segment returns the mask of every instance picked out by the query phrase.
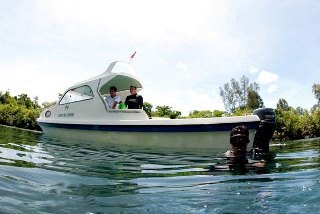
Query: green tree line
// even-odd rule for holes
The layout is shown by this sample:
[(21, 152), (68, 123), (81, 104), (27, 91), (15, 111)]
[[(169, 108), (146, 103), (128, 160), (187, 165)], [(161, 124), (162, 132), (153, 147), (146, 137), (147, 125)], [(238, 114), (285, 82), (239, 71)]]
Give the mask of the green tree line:
[(143, 107), (144, 110), (150, 118), (153, 117), (161, 117), (174, 119), (181, 118), (179, 119), (188, 118), (208, 118), (217, 117), (221, 117), (226, 114), (225, 113), (224, 111), (216, 110), (210, 111), (212, 110), (204, 110), (200, 111), (196, 110), (191, 111), (188, 116), (181, 116), (181, 112), (179, 111), (173, 110), (172, 107), (164, 105), (165, 106), (156, 106), (155, 111), (151, 110), (153, 109), (153, 105), (152, 104), (148, 102), (144, 102)]
[[(149, 116), (150, 117), (165, 117), (174, 119), (177, 118), (207, 118), (227, 116), (238, 116), (250, 114), (257, 108), (265, 107), (262, 99), (258, 92), (260, 89), (258, 83), (250, 83), (247, 77), (243, 76), (239, 81), (233, 79), (222, 87), (220, 87), (220, 95), (225, 106), (226, 111), (212, 110), (205, 110), (201, 111), (195, 110), (191, 111), (187, 117), (181, 117), (181, 112), (172, 109), (172, 107), (166, 106), (157, 106), (155, 111), (151, 111), (153, 107), (151, 103), (144, 103), (144, 109)], [(304, 109), (300, 107), (294, 108), (290, 106), (285, 99), (281, 98), (279, 99), (275, 110), (276, 116), (276, 130), (273, 138), (276, 140), (290, 140), (316, 137), (320, 137), (320, 84), (314, 84), (312, 87), (312, 91), (317, 101), (317, 102), (310, 110)]]
[[(144, 102), (144, 109), (149, 117), (165, 117), (173, 119), (180, 118), (207, 118), (227, 116), (238, 116), (252, 113), (253, 110), (264, 106), (263, 101), (259, 94), (259, 85), (256, 83), (250, 83), (248, 78), (244, 76), (238, 81), (232, 78), (230, 83), (225, 83), (223, 87), (220, 87), (220, 95), (225, 106), (226, 111), (214, 110), (194, 110), (190, 112), (188, 116), (182, 116), (180, 111), (174, 110), (169, 106), (156, 106), (154, 111), (152, 103)], [(310, 110), (304, 109), (300, 107), (294, 108), (290, 106), (285, 99), (280, 98), (275, 109), (277, 125), (274, 138), (280, 140), (289, 140), (313, 137), (320, 137), (320, 84), (313, 84), (312, 89), (317, 102)], [(8, 90), (4, 93), (0, 92), (0, 124), (29, 129), (39, 129), (36, 120), (39, 116), (42, 109), (51, 105), (54, 103), (44, 103), (42, 108), (38, 103), (38, 96), (32, 100), (27, 94), (21, 94), (17, 96), (11, 96)]]
[(301, 107), (294, 108), (288, 105), (287, 101), (284, 99), (279, 99), (277, 106), (275, 110), (276, 116), (276, 130), (274, 136), (275, 139), (282, 140), (290, 140), (316, 137), (320, 137), (320, 108), (319, 103), (313, 106), (310, 111), (306, 109), (302, 109)]
[[(276, 130), (274, 135), (274, 139), (281, 140), (290, 140), (314, 137), (320, 137), (320, 84), (313, 84), (312, 89), (317, 102), (310, 110), (304, 109), (300, 107), (294, 108), (290, 106), (285, 99), (281, 98), (279, 99), (275, 110), (276, 116)], [(259, 85), (255, 83), (250, 84), (247, 77), (244, 76), (238, 81), (232, 78), (229, 83), (225, 83), (223, 87), (220, 87), (220, 95), (225, 106), (227, 114), (235, 116), (238, 115), (244, 115), (252, 112), (253, 110), (264, 106), (263, 101), (258, 92), (259, 90)]]
[(239, 81), (238, 81), (233, 78), (229, 82), (224, 84), (220, 89), (220, 95), (223, 102), (226, 110), (229, 114), (238, 115), (242, 115), (252, 111), (253, 110), (259, 108), (264, 107), (263, 101), (259, 94), (260, 86), (255, 82), (251, 84), (249, 80), (246, 76), (242, 76)]
[(36, 97), (32, 100), (27, 94), (21, 94), (17, 96), (11, 96), (9, 90), (4, 93), (0, 92), (0, 124), (22, 128), (35, 130), (39, 130), (36, 120), (39, 116), (41, 111), (41, 108), (38, 103), (38, 97)]

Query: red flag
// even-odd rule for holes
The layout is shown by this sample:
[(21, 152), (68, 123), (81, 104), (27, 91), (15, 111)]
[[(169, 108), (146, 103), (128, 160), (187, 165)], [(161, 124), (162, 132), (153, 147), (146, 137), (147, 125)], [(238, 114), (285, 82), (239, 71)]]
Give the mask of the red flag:
[(136, 50), (131, 56), (130, 58), (133, 59), (136, 53)]

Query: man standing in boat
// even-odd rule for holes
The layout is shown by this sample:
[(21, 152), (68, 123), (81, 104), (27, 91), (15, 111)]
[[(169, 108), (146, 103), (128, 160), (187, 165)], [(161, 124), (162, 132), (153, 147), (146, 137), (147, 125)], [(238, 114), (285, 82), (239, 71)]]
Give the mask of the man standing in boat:
[(135, 86), (130, 86), (130, 91), (131, 95), (127, 96), (125, 102), (125, 103), (128, 107), (128, 109), (141, 109), (143, 106), (143, 98), (142, 96), (137, 94), (136, 89), (137, 91), (137, 87)]
[(118, 96), (116, 95), (117, 89), (115, 86), (111, 86), (110, 89), (110, 95), (106, 97), (106, 101), (108, 105), (111, 109), (115, 109), (117, 105), (117, 104), (121, 102), (121, 100), (120, 96)]

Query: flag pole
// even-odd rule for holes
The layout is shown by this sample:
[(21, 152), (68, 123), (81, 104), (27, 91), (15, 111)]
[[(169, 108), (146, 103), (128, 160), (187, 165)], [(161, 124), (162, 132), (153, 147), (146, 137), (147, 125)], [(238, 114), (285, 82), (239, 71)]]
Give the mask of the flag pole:
[(130, 64), (131, 62), (135, 56), (136, 54), (136, 50), (131, 56), (129, 62)]

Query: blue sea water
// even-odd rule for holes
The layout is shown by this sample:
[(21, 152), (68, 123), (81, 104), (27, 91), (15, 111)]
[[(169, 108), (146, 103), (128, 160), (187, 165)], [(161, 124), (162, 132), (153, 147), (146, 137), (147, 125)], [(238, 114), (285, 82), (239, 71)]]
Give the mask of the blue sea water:
[(67, 142), (61, 139), (53, 139), (42, 134), (0, 126), (0, 213), (320, 213), (320, 163), (319, 152), (320, 139), (316, 139), (288, 142), (284, 145), (276, 145), (271, 148), (276, 155), (274, 160), (267, 163), (265, 167), (231, 171), (227, 167), (222, 170), (212, 170), (212, 166), (224, 166), (223, 151), (216, 151), (192, 153), (188, 151), (156, 151), (151, 148), (145, 149), (126, 148), (85, 146), (80, 142)]

